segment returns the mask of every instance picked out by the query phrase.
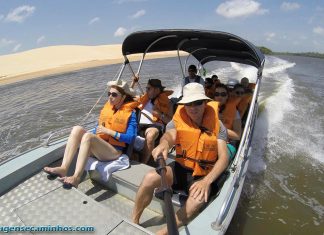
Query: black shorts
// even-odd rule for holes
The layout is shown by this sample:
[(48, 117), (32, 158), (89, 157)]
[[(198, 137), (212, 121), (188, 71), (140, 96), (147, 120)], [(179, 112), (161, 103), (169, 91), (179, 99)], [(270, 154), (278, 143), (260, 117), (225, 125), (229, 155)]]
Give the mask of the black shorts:
[(160, 139), (162, 136), (164, 132), (164, 127), (159, 125), (153, 124), (139, 124), (139, 135), (145, 138), (145, 133), (146, 129), (151, 128), (157, 128), (159, 132), (158, 138), (156, 139)]
[[(183, 192), (189, 195), (189, 190), (192, 184), (197, 181), (203, 178), (205, 176), (192, 176), (193, 171), (189, 169), (184, 167), (179, 163), (175, 161), (175, 162), (170, 165), (172, 169), (173, 173), (173, 182), (172, 189), (176, 192)], [(224, 172), (220, 177), (213, 182), (211, 186), (209, 198), (210, 198), (216, 195), (219, 191), (225, 180), (223, 180), (224, 178)]]

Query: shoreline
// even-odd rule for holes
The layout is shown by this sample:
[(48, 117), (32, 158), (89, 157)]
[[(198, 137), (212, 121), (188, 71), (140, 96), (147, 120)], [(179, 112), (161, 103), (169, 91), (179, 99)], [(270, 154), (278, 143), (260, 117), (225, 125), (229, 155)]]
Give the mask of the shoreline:
[(120, 63), (122, 62), (122, 59), (114, 59), (110, 60), (106, 60), (92, 61), (62, 66), (33, 72), (18, 75), (5, 77), (0, 77), (0, 86), (5, 85), (13, 84), (18, 82), (40, 78), (53, 75), (58, 75), (76, 71), (89, 68), (93, 68), (108, 65)]
[[(89, 68), (93, 68), (107, 65), (120, 64), (125, 60), (121, 54), (120, 45), (109, 45), (105, 48), (109, 48), (109, 54), (102, 56), (103, 52), (102, 51), (103, 46), (90, 46), (86, 47), (82, 46), (80, 50), (76, 49), (82, 54), (82, 58), (78, 58), (79, 55), (71, 56), (71, 53), (63, 53), (58, 56), (54, 55), (59, 58), (62, 57), (62, 62), (58, 62), (52, 59), (53, 49), (63, 48), (67, 50), (71, 48), (75, 49), (76, 46), (53, 46), (55, 47), (37, 49), (12, 55), (0, 57), (0, 64), (3, 63), (7, 71), (1, 73), (0, 74), (0, 86), (12, 84), (33, 79), (36, 79), (53, 75), (57, 75)], [(159, 52), (146, 55), (145, 60), (173, 57), (177, 56), (176, 52)], [(128, 56), (130, 61), (137, 61), (141, 60), (142, 56), (141, 54), (136, 54)], [(41, 69), (40, 66), (33, 68), (34, 64), (41, 64), (44, 60), (48, 63), (44, 65), (45, 69)], [(18, 73), (16, 68), (21, 65), (28, 68)], [(89, 53), (89, 58), (81, 52), (85, 49), (92, 52)], [(41, 56), (38, 55), (40, 50), (42, 50)], [(101, 50), (99, 55), (97, 48)], [(65, 56), (70, 58), (64, 60)], [(25, 56), (26, 53), (30, 55)], [(19, 63), (15, 61), (20, 61)], [(6, 73), (11, 75), (6, 75)], [(3, 59), (4, 57), (8, 58)]]

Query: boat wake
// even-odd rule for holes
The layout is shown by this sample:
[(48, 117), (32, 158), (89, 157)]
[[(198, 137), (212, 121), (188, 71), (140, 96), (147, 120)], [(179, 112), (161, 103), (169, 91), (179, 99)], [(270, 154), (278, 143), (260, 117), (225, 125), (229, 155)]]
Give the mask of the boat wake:
[[(293, 67), (296, 64), (274, 57), (270, 57), (267, 61), (264, 71), (264, 77), (261, 86), (259, 115), (256, 123), (252, 145), (252, 158), (250, 162), (249, 170), (253, 172), (259, 172), (266, 169), (266, 165), (264, 160), (265, 154), (268, 162), (276, 161), (282, 156), (287, 156), (291, 158), (302, 156), (306, 156), (311, 163), (315, 159), (324, 164), (322, 142), (323, 144), (323, 134), (321, 134), (320, 122), (315, 117), (311, 123), (309, 121), (315, 111), (316, 104), (303, 95), (301, 90), (295, 83), (293, 79), (289, 76), (288, 69)], [(304, 123), (303, 128), (295, 127), (297, 123)], [(305, 138), (306, 136), (311, 138)]]
[[(316, 191), (313, 180), (317, 181), (316, 175), (323, 173), (322, 167), (324, 162), (323, 155), (324, 151), (323, 146), (324, 138), (321, 126), (321, 117), (317, 114), (318, 104), (307, 96), (305, 92), (306, 88), (299, 86), (297, 81), (289, 71), (295, 64), (275, 57), (271, 57), (266, 59), (267, 60), (261, 87), (259, 99), (259, 114), (255, 124), (254, 134), (251, 145), (252, 149), (245, 186), (243, 189), (243, 198), (250, 200), (254, 197), (255, 213), (263, 210), (262, 202), (266, 199), (278, 197), (283, 201), (288, 199), (298, 201), (297, 208), (302, 207), (307, 207), (315, 214), (303, 226), (312, 225), (319, 226), (324, 215), (323, 212), (324, 207), (318, 199), (320, 196), (310, 192)], [(286, 202), (286, 205), (282, 204), (273, 209), (273, 213), (279, 210), (281, 214), (286, 212), (293, 204)], [(284, 224), (288, 222), (288, 218), (282, 217), (276, 219)], [(296, 220), (301, 219), (296, 216)]]

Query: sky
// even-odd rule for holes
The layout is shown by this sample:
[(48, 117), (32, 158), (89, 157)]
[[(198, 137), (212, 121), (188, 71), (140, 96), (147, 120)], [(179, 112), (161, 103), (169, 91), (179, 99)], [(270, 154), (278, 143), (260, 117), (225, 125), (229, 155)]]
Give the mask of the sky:
[(257, 46), (265, 46), (273, 51), (282, 52), (315, 52), (324, 53), (324, 0), (281, 1), (277, 0), (187, 0), (28, 0), (0, 0), (0, 55), (12, 54), (41, 47), (60, 45), (97, 45), (118, 44), (122, 43), (126, 36), (134, 31), (154, 29), (198, 29), (224, 31), (237, 35), (251, 42)]

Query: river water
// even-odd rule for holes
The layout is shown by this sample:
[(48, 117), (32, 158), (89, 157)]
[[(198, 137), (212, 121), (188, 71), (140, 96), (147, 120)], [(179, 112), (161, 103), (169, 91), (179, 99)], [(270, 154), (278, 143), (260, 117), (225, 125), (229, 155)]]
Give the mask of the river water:
[[(253, 149), (247, 176), (238, 207), (226, 235), (242, 234), (246, 235), (253, 234), (315, 234), (324, 235), (324, 225), (324, 105), (322, 101), (324, 97), (324, 60), (313, 58), (286, 56), (275, 57), (267, 55), (259, 100), (260, 108), (252, 143)], [(68, 128), (81, 122), (86, 114), (104, 91), (107, 81), (112, 80), (121, 65), (111, 65), (68, 73), (62, 75), (50, 76), (0, 87), (1, 98), (0, 103), (0, 121), (1, 125), (0, 142), (0, 162), (6, 161), (30, 149), (38, 146), (44, 142), (50, 133), (61, 128)], [(141, 82), (143, 89), (148, 78), (158, 78), (162, 80), (164, 85), (178, 93), (180, 89), (180, 70), (176, 58), (145, 61), (142, 71)], [(255, 78), (255, 69), (251, 67), (222, 62), (217, 64), (210, 63), (206, 68), (209, 73), (216, 73), (224, 82), (229, 78), (240, 78), (247, 75), (253, 82)], [(99, 111), (106, 99), (105, 95), (87, 120), (96, 120)], [(130, 77), (130, 72), (126, 72), (124, 78)]]

